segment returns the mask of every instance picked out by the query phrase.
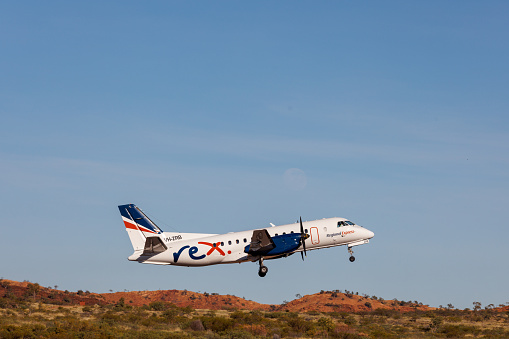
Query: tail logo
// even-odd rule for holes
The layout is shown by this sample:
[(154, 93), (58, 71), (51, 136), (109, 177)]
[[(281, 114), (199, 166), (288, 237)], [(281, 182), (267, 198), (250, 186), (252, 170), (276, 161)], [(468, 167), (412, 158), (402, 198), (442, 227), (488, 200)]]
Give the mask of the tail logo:
[(221, 242), (213, 243), (202, 242), (198, 242), (198, 244), (202, 244), (206, 245), (211, 246), (211, 248), (207, 253), (206, 255), (208, 256), (213, 252), (216, 250), (223, 256), (225, 256), (225, 255), (224, 251), (220, 248), (219, 249), (219, 244), (220, 246)]

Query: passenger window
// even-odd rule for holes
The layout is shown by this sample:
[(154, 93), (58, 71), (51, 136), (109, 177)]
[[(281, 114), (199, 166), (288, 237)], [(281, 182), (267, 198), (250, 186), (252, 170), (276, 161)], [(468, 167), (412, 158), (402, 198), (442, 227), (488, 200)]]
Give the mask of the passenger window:
[(307, 234), (308, 233), (308, 229), (305, 229), (305, 233)]
[(275, 233), (275, 236), (278, 236), (278, 233)]
[(236, 243), (237, 244), (239, 244), (239, 240), (237, 238)]
[(228, 241), (228, 245), (231, 245), (233, 243), (230, 241)]
[(244, 241), (245, 244), (247, 241), (247, 239), (246, 238), (243, 239)]
[(285, 233), (287, 232), (283, 232), (283, 235), (287, 234)]
[(295, 231), (291, 231), (292, 235), (294, 232)]
[(224, 242), (221, 242), (221, 246), (224, 246)]

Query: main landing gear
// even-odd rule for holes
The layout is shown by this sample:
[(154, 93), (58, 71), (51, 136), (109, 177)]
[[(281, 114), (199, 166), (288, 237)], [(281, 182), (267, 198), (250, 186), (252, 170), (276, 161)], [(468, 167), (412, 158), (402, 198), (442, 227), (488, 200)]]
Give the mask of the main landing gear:
[(263, 258), (260, 258), (259, 262), (260, 266), (259, 268), (258, 275), (261, 277), (265, 277), (268, 271), (268, 269), (267, 267), (263, 265)]
[(350, 262), (354, 262), (355, 261), (355, 257), (353, 256), (353, 252), (352, 247), (348, 247), (348, 251), (350, 255), (350, 259), (349, 257)]

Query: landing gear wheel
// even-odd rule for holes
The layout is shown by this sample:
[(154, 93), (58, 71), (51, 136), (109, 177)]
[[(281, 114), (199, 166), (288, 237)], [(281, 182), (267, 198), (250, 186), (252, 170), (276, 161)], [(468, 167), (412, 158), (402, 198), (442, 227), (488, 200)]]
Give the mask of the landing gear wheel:
[(348, 247), (348, 251), (350, 255), (350, 259), (349, 257), (350, 262), (354, 262), (355, 261), (355, 257), (353, 256), (353, 252), (352, 247)]
[(268, 269), (267, 267), (263, 265), (263, 257), (260, 257), (259, 262), (259, 270), (258, 275), (261, 277), (265, 277), (268, 271)]
[(260, 266), (258, 274), (261, 277), (265, 277), (268, 271), (268, 268), (265, 266)]

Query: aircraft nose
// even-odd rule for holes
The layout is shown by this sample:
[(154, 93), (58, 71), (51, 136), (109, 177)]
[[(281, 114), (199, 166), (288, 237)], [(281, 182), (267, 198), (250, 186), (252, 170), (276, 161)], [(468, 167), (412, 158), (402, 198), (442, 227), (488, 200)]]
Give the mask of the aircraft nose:
[(366, 230), (367, 234), (367, 238), (370, 239), (374, 237), (374, 232), (370, 231), (371, 230)]

